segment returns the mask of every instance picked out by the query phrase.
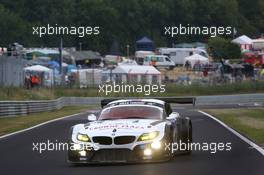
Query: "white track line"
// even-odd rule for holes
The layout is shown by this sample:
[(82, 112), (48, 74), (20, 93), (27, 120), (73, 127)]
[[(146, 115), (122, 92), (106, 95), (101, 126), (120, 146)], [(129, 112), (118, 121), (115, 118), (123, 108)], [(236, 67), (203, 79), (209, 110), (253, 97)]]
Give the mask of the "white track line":
[(64, 119), (78, 115), (83, 114), (81, 113), (76, 113), (78, 114), (74, 114), (72, 115), (66, 116), (59, 118), (58, 118), (44, 122), (28, 128), (24, 129), (14, 132), (1, 136), (0, 135), (0, 139), (1, 139), (14, 135), (27, 131), (31, 130), (38, 127), (51, 123), (56, 121)]
[(199, 112), (209, 117), (217, 122), (227, 129), (241, 139), (251, 146), (253, 148), (254, 148), (264, 156), (264, 149), (259, 146), (250, 140), (239, 133), (233, 129), (231, 128), (221, 121), (213, 116), (205, 112), (199, 110)]

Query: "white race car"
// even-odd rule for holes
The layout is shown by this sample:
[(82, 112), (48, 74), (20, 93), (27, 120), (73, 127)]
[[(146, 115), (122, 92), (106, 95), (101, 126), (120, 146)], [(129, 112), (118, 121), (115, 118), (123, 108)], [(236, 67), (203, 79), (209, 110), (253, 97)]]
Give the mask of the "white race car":
[(180, 116), (179, 113), (173, 112), (169, 103), (156, 99), (131, 99), (127, 100), (119, 100), (111, 101), (104, 106), (97, 117), (93, 113), (88, 116), (88, 122), (84, 124), (77, 124), (71, 128), (69, 140), (70, 148), (68, 151), (68, 161), (74, 163), (110, 163), (133, 162), (148, 162), (168, 160), (177, 153), (181, 152), (186, 153), (190, 153), (189, 149), (178, 151), (180, 150), (174, 151), (173, 143), (190, 143), (192, 140), (192, 125), (191, 120), (187, 117)]

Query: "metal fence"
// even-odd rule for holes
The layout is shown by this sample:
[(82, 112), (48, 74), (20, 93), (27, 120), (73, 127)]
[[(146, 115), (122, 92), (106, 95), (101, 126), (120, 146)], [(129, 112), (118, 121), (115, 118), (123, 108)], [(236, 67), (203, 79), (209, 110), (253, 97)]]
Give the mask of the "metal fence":
[(98, 97), (92, 98), (72, 97), (63, 97), (55, 100), (51, 100), (31, 101), (0, 101), (0, 117), (2, 116), (6, 117), (9, 116), (26, 115), (32, 113), (40, 112), (49, 111), (60, 109), (65, 106), (80, 105), (85, 105), (100, 104), (101, 98), (96, 98)]
[[(4, 117), (22, 115), (26, 115), (32, 113), (38, 112), (49, 111), (60, 109), (65, 106), (80, 105), (101, 105), (101, 101), (104, 97), (64, 97), (54, 100), (29, 101), (0, 101), (0, 116)], [(264, 104), (264, 93), (260, 94), (251, 94), (231, 95), (209, 96), (204, 96), (192, 97), (193, 103), (198, 106), (201, 105), (209, 105), (232, 104), (241, 104), (252, 103), (256, 102)], [(178, 100), (186, 100), (190, 101), (190, 97), (175, 97), (174, 103)], [(174, 97), (168, 98), (163, 98), (169, 100)], [(126, 99), (125, 97), (116, 99)], [(157, 99), (161, 99), (164, 97), (160, 97)], [(156, 98), (158, 97), (153, 97)]]
[(264, 104), (264, 94), (262, 93), (257, 93), (255, 94), (246, 94), (228, 95), (222, 95), (204, 96), (200, 96), (196, 97), (196, 105), (221, 105), (238, 104), (255, 103), (259, 103)]
[(19, 58), (21, 57), (5, 56), (0, 56), (0, 86), (23, 86), (24, 82), (24, 73), (23, 69), (27, 62), (26, 60)]
[(0, 101), (0, 116), (9, 116), (26, 115), (31, 113), (47, 111), (50, 111), (62, 108), (64, 106), (64, 102), (63, 98), (60, 98), (55, 100), (39, 101)]
[[(103, 98), (101, 97), (63, 97), (55, 100), (51, 100), (31, 101), (0, 101), (0, 116), (4, 117), (22, 115), (26, 115), (32, 113), (38, 112), (49, 111), (60, 109), (65, 106), (80, 105), (100, 105)], [(194, 105), (195, 101), (196, 100), (190, 97), (169, 98), (165, 98), (161, 97), (158, 99), (163, 99), (166, 101), (172, 101), (178, 103), (190, 103)], [(120, 99), (124, 99), (124, 97), (122, 98), (115, 98), (116, 100)]]

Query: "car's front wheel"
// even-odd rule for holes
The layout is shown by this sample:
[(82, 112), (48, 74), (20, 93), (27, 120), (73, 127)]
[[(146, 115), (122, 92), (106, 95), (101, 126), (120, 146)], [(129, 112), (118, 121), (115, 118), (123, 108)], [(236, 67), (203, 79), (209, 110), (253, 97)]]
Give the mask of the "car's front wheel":
[[(188, 133), (188, 137), (187, 144), (190, 143), (192, 143), (192, 124), (193, 123), (189, 122)], [(190, 148), (186, 150), (186, 154), (191, 154), (192, 152), (191, 148)]]

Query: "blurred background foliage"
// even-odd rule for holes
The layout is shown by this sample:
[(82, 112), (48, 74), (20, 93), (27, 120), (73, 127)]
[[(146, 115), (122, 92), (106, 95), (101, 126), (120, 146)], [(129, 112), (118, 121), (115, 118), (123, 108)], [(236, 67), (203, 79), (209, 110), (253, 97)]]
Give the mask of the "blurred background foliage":
[(113, 42), (118, 42), (120, 46), (121, 52), (125, 53), (126, 45), (130, 44), (133, 51), (135, 41), (141, 37), (146, 35), (154, 40), (157, 46), (170, 46), (174, 43), (198, 41), (207, 42), (210, 36), (178, 36), (174, 38), (165, 37), (163, 27), (166, 26), (178, 26), (179, 24), (197, 26), (231, 26), (236, 28), (238, 32), (236, 35), (245, 34), (253, 38), (262, 34), (264, 30), (264, 0), (258, 0), (253, 1), (243, 0), (153, 0), (70, 0), (0, 0), (0, 45), (5, 46), (13, 42), (18, 42), (22, 44), (26, 47), (57, 47), (59, 44), (58, 36), (48, 36), (40, 38), (32, 34), (32, 26), (44, 26), (48, 24), (67, 26), (100, 26), (100, 36), (89, 36), (82, 38), (74, 36), (64, 36), (64, 46), (74, 46), (78, 47), (80, 41), (83, 43), (83, 48), (86, 49), (96, 50), (104, 54), (108, 52)]

